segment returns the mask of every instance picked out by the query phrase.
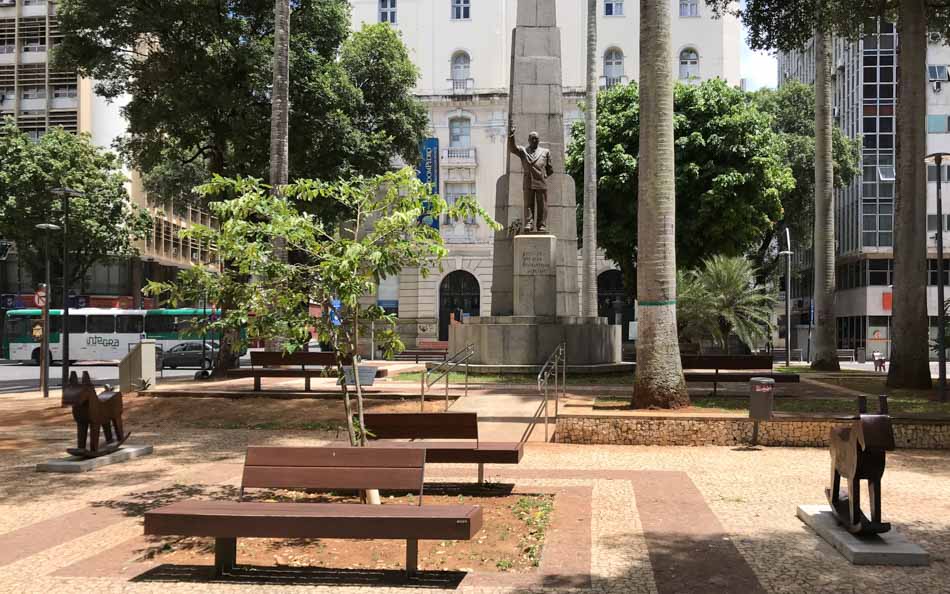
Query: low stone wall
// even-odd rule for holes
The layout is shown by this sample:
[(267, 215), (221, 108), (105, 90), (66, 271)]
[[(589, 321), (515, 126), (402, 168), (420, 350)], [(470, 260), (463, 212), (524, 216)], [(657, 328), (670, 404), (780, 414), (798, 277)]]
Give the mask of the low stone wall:
[[(634, 445), (693, 446), (715, 445), (734, 446), (751, 444), (753, 420), (744, 418), (712, 418), (698, 417), (676, 418), (656, 416), (558, 416), (555, 439), (560, 443)], [(830, 420), (809, 418), (786, 419), (760, 422), (758, 440), (759, 445), (782, 446), (827, 447), (830, 429), (840, 422)], [(950, 449), (950, 423), (895, 419), (894, 427), (897, 448)]]

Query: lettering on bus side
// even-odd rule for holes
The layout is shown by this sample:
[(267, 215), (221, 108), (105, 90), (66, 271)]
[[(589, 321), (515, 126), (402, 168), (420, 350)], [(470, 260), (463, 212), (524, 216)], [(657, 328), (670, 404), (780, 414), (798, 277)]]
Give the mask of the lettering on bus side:
[(100, 336), (91, 336), (86, 338), (86, 346), (101, 346), (113, 348), (118, 348), (120, 344), (118, 339), (112, 338), (104, 338)]

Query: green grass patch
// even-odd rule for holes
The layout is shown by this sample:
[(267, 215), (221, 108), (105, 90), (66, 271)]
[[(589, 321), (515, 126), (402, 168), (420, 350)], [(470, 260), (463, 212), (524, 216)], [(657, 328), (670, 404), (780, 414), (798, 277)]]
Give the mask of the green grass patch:
[(795, 366), (787, 367), (783, 365), (774, 367), (774, 371), (778, 373), (782, 373), (804, 375), (810, 375), (812, 374), (827, 375), (831, 374), (865, 376), (874, 372), (861, 370), (845, 369), (835, 372), (814, 370), (807, 366)]
[[(568, 374), (567, 379), (568, 385), (633, 385), (633, 373), (615, 373), (613, 374), (594, 375), (588, 374)], [(471, 373), (469, 377), (469, 384), (506, 384), (533, 385), (537, 383), (537, 375), (521, 374), (481, 374)], [(421, 381), (421, 372), (405, 372), (395, 376), (394, 381), (414, 383), (418, 385)], [(465, 372), (452, 372), (449, 376), (450, 384), (465, 384)]]
[[(777, 398), (773, 401), (776, 412), (795, 413), (826, 413), (847, 415), (857, 413), (856, 400), (848, 397), (832, 398)], [(950, 403), (933, 402), (919, 397), (893, 396), (888, 399), (890, 414), (950, 414)], [(693, 407), (705, 409), (731, 411), (748, 411), (749, 399), (744, 397), (726, 396), (706, 396), (690, 399)], [(617, 408), (630, 403), (630, 398), (622, 396), (601, 396), (596, 399), (594, 407)], [(876, 403), (872, 401), (868, 403), (870, 411), (876, 410)]]
[(525, 525), (526, 531), (521, 540), (522, 553), (535, 567), (539, 566), (546, 530), (550, 523), (555, 498), (551, 495), (522, 496), (513, 507), (515, 514)]

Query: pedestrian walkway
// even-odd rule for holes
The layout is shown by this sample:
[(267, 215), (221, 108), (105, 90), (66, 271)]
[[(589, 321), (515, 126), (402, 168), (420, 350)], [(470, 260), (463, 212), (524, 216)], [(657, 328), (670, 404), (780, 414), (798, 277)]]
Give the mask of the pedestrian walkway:
[[(479, 424), (479, 439), (486, 441), (496, 441), (515, 442), (520, 441), (533, 422), (537, 422), (530, 436), (530, 441), (544, 441), (544, 416), (542, 408), (543, 397), (536, 392), (500, 393), (493, 391), (472, 391), (457, 399), (450, 407), (450, 412), (473, 412), (478, 414)], [(553, 437), (554, 411), (553, 401), (549, 401), (550, 420), (549, 437)]]

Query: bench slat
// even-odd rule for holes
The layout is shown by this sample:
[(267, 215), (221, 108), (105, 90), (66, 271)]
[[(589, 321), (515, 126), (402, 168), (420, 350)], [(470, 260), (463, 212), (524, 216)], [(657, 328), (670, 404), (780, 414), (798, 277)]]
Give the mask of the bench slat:
[(523, 456), (523, 444), (515, 442), (490, 442), (480, 443), (477, 447), (469, 442), (434, 442), (430, 441), (396, 442), (389, 441), (383, 442), (369, 443), (371, 447), (381, 446), (389, 448), (424, 449), (427, 463), (464, 463), (487, 464), (519, 464)]
[(417, 452), (410, 452), (380, 449), (371, 452), (358, 448), (282, 447), (252, 446), (247, 449), (245, 466), (320, 467), (375, 467), (420, 468), (424, 465), (424, 454)]
[(348, 504), (227, 502), (221, 501), (185, 501), (147, 512), (145, 516), (145, 534), (158, 535), (202, 536), (220, 538), (254, 537), (287, 538), (340, 538), (452, 540), (469, 540), (483, 527), (481, 507), (464, 505), (414, 506), (385, 506)]
[(364, 420), (367, 430), (372, 433), (375, 439), (478, 439), (477, 413), (365, 413)]
[(253, 466), (245, 466), (242, 485), (246, 488), (353, 490), (373, 489), (402, 490), (418, 492), (422, 481), (422, 470), (409, 468), (404, 469), (383, 467), (335, 468), (331, 470), (324, 468)]

